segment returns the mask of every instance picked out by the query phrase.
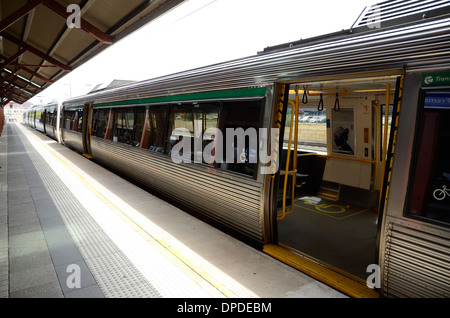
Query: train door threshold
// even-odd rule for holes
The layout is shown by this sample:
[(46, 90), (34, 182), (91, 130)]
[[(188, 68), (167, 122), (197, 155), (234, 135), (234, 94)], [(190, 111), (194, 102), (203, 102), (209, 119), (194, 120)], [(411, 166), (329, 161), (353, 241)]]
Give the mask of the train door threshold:
[(353, 298), (379, 298), (379, 293), (372, 289), (368, 288), (362, 280), (349, 274), (345, 274), (330, 265), (324, 264), (309, 257), (282, 244), (277, 245), (273, 244), (268, 244), (264, 246), (263, 251), (267, 254), (304, 273)]

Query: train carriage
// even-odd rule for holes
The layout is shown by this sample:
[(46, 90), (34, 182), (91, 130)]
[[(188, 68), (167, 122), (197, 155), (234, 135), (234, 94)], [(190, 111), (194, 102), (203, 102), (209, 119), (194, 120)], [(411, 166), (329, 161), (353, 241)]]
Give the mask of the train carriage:
[(59, 119), (60, 103), (56, 102), (52, 102), (45, 105), (38, 105), (31, 107), (28, 111), (24, 112), (24, 117), (23, 119), (24, 123), (30, 126), (54, 139), (59, 141)]
[[(406, 8), (394, 1), (367, 8), (353, 29), (266, 49), (257, 55), (93, 93), (63, 101), (59, 122), (61, 142), (88, 157), (148, 187), (247, 242), (352, 296), (421, 297), (448, 297), (450, 293), (450, 171), (446, 165), (449, 161), (450, 71), (450, 5), (445, 1), (428, 5), (402, 2), (410, 7), (410, 13), (392, 14)], [(380, 10), (376, 26), (369, 21), (374, 9)]]

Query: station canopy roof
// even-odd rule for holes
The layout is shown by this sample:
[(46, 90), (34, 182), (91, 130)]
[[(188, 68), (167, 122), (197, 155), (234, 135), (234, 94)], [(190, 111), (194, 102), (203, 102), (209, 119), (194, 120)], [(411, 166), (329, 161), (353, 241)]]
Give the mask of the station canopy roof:
[[(114, 43), (183, 2), (183, 0), (29, 0), (0, 0), (0, 97), (3, 104), (12, 101), (21, 105), (65, 75), (81, 65)], [(67, 21), (75, 23), (75, 28), (68, 28)], [(79, 21), (75, 15), (80, 8)]]

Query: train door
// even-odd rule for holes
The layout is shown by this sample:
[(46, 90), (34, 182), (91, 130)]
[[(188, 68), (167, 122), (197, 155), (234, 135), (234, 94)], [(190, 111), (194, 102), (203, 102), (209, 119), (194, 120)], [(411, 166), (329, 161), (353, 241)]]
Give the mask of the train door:
[(380, 234), (380, 258), (382, 283), (381, 291), (385, 297), (418, 298), (450, 298), (450, 142), (450, 82), (449, 71), (442, 68), (430, 73), (410, 72), (407, 77), (401, 126), (399, 128), (399, 140), (396, 145), (397, 152), (385, 210), (385, 216)]
[[(285, 115), (284, 132), (281, 128), (283, 143), (280, 165), (278, 188), (278, 212), (276, 218), (276, 232), (277, 248), (282, 248), (312, 261), (315, 269), (305, 269), (309, 272), (322, 272), (327, 269), (334, 274), (339, 272), (339, 277), (345, 277), (354, 285), (361, 285), (365, 293), (368, 266), (378, 262), (377, 238), (380, 202), (386, 165), (389, 135), (392, 121), (392, 112), (401, 77), (393, 75), (323, 81), (301, 81), (289, 85), (289, 99)], [(328, 282), (329, 278), (317, 277)], [(373, 295), (372, 290), (367, 293)]]
[(82, 130), (83, 156), (90, 159), (92, 158), (91, 149), (91, 136), (92, 130), (93, 108), (93, 104), (91, 103), (86, 103), (84, 106), (83, 113), (85, 117), (83, 121)]

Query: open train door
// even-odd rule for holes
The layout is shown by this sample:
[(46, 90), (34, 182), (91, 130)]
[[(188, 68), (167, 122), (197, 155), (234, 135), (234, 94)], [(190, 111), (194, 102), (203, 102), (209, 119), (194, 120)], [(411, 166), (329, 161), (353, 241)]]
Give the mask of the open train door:
[(83, 110), (84, 118), (82, 128), (82, 134), (83, 152), (83, 156), (89, 159), (92, 159), (93, 157), (91, 153), (91, 140), (92, 126), (93, 108), (93, 104), (91, 103), (86, 103), (84, 106)]
[(278, 85), (276, 91), (276, 116), (280, 131), (279, 172), (274, 176), (273, 187), (273, 222), (274, 244), (268, 244), (263, 248), (267, 253), (354, 297), (378, 297), (378, 292), (367, 287), (367, 280), (371, 273), (366, 271), (370, 265), (376, 266), (378, 262), (378, 235), (385, 197), (388, 192), (392, 154), (395, 148), (396, 123), (401, 99), (403, 72), (400, 70), (389, 74), (377, 73), (344, 77), (293, 82), (288, 85)]
[[(267, 224), (269, 224), (270, 241), (277, 245), (278, 240), (277, 215), (279, 198), (281, 194), (279, 190), (280, 176), (280, 161), (283, 150), (283, 139), (285, 127), (286, 117), (289, 101), (289, 84), (275, 84), (274, 95), (273, 127), (278, 130), (278, 138), (276, 138), (275, 143), (271, 145), (272, 152), (274, 152), (269, 174), (267, 175), (270, 186), (269, 192), (270, 197), (268, 209), (270, 212), (266, 214), (267, 219)], [(266, 247), (273, 245), (267, 245)]]

